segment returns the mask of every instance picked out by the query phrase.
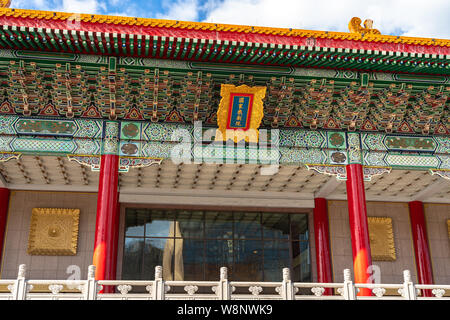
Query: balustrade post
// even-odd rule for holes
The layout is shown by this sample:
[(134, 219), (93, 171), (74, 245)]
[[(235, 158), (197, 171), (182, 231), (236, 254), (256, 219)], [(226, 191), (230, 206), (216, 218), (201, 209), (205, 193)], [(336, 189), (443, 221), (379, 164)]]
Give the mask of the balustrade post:
[(87, 300), (96, 300), (97, 298), (97, 282), (95, 279), (95, 272), (96, 268), (95, 265), (90, 265), (88, 268), (88, 274), (87, 279), (86, 286), (84, 289), (84, 299)]
[(403, 272), (403, 276), (404, 280), (403, 287), (401, 293), (403, 297), (407, 300), (416, 300), (417, 298), (416, 290), (411, 278), (411, 274), (409, 270), (404, 270)]
[(356, 291), (353, 283), (351, 277), (350, 269), (344, 269), (344, 278), (343, 295), (345, 300), (356, 300)]
[(155, 276), (154, 285), (152, 290), (153, 300), (165, 300), (165, 281), (163, 280), (163, 276), (162, 267), (160, 266), (156, 266), (155, 269)]
[(295, 300), (294, 286), (291, 280), (290, 269), (288, 268), (283, 268), (283, 279), (281, 289), (282, 290), (280, 294), (281, 294), (283, 300)]
[(19, 265), (18, 275), (12, 289), (13, 300), (24, 300), (26, 299), (27, 289), (27, 282), (25, 277), (26, 275), (26, 265), (24, 264), (20, 264), (22, 265)]
[(219, 300), (231, 300), (231, 290), (228, 279), (228, 269), (225, 267), (221, 267), (220, 270), (220, 279), (218, 287), (216, 287), (216, 293), (217, 295)]

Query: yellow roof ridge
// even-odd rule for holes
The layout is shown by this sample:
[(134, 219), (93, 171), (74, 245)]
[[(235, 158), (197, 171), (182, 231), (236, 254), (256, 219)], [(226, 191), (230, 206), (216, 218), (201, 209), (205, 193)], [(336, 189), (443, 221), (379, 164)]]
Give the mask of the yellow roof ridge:
[(238, 25), (215, 23), (172, 20), (104, 15), (92, 14), (85, 14), (61, 12), (37, 10), (5, 8), (0, 8), (0, 16), (49, 20), (69, 20), (86, 22), (134, 26), (145, 26), (196, 30), (223, 31), (273, 35), (286, 36), (293, 36), (323, 38), (341, 40), (355, 40), (373, 42), (399, 43), (421, 45), (442, 46), (446, 47), (450, 46), (450, 39), (444, 39), (412, 37), (376, 34), (370, 33), (365, 34), (346, 32), (308, 30), (289, 28), (269, 27)]

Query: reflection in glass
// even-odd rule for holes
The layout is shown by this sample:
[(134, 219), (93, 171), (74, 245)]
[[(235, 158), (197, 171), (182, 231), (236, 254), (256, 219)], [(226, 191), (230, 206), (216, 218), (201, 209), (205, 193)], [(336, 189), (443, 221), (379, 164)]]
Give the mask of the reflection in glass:
[(260, 213), (236, 212), (234, 214), (234, 238), (239, 239), (261, 239), (261, 230)]
[(220, 267), (227, 267), (230, 274), (232, 272), (233, 256), (233, 240), (216, 240), (212, 239), (205, 242), (205, 280), (210, 281), (215, 281), (218, 279)]
[(264, 281), (281, 281), (282, 277), (282, 273), (280, 271), (284, 268), (290, 268), (290, 241), (285, 241), (276, 240), (274, 241), (264, 241)]
[(166, 248), (173, 246), (173, 239), (153, 239), (149, 238), (145, 239), (144, 256), (143, 263), (144, 261), (143, 274), (143, 278), (141, 279), (147, 280), (154, 279), (156, 266), (163, 266), (163, 277), (171, 276), (170, 265), (168, 270), (167, 261), (172, 261), (172, 251)]
[(197, 240), (175, 239), (175, 252), (179, 252), (181, 254), (176, 254), (174, 259), (175, 267), (175, 271), (177, 270), (177, 266), (179, 265), (183, 268), (178, 268), (184, 271), (183, 275), (175, 273), (175, 280), (194, 280), (203, 279), (204, 271), (203, 253), (204, 253), (204, 240)]
[(125, 237), (122, 279), (154, 279), (155, 267), (160, 264), (163, 268), (163, 276), (165, 280), (218, 280), (220, 267), (227, 267), (229, 271), (229, 279), (237, 281), (280, 281), (283, 267), (291, 267), (293, 281), (311, 281), (308, 224), (308, 216), (303, 214), (205, 211), (134, 209), (126, 209)]
[(221, 238), (225, 239), (230, 238), (231, 240), (233, 233), (233, 217), (232, 213), (228, 212), (207, 212), (205, 215), (205, 238)]
[[(181, 243), (178, 247), (175, 247), (174, 240), (167, 241), (164, 246), (163, 263), (163, 275), (164, 279), (169, 280), (179, 280), (183, 278), (184, 274), (182, 258), (183, 258), (182, 254), (182, 239), (178, 241)], [(169, 230), (169, 238), (177, 237), (182, 238), (178, 222), (171, 222)], [(172, 265), (173, 261), (175, 263)]]
[(140, 236), (140, 237), (144, 236), (144, 228), (145, 220), (148, 214), (147, 212), (140, 210), (132, 210), (129, 212), (127, 212), (125, 224), (125, 232), (126, 236)]
[(293, 275), (294, 279), (299, 279), (297, 281), (311, 281), (310, 266), (310, 262), (309, 243), (305, 241), (296, 241), (292, 243), (292, 265)]
[(126, 280), (133, 279), (139, 280), (142, 276), (142, 266), (144, 239), (129, 238), (125, 238), (124, 255), (123, 259), (127, 262), (123, 264), (122, 278)]
[(256, 240), (235, 240), (234, 243), (235, 244), (234, 251), (234, 267), (231, 273), (230, 278), (235, 281), (240, 281), (244, 280), (249, 281), (262, 281), (263, 277), (262, 255), (263, 253), (262, 241)]
[(309, 243), (306, 241), (300, 241), (300, 247), (301, 265), (302, 277), (302, 281), (309, 281), (310, 279), (310, 269), (309, 267), (311, 263), (310, 260)]
[(263, 213), (262, 219), (263, 231), (263, 235), (264, 239), (289, 239), (289, 219), (290, 215), (286, 214), (268, 213)]
[(306, 214), (294, 214), (296, 215), (291, 215), (291, 230), (292, 240), (302, 240), (307, 241), (308, 239), (308, 219)]
[(149, 216), (146, 223), (145, 228), (145, 236), (147, 237), (151, 236), (152, 237), (168, 237), (170, 232), (174, 232), (170, 229), (171, 225), (173, 228), (173, 215), (171, 212), (157, 211), (153, 211)]
[(182, 211), (176, 213), (175, 218), (176, 221), (179, 222), (180, 230), (184, 238), (203, 238), (203, 212), (199, 211)]

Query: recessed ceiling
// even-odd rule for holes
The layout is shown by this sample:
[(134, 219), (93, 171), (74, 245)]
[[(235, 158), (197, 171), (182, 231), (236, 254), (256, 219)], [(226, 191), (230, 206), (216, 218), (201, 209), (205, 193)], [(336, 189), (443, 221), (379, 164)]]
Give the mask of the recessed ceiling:
[[(119, 174), (119, 192), (130, 194), (151, 194), (157, 192), (166, 192), (170, 194), (183, 193), (195, 195), (211, 192), (218, 196), (228, 193), (238, 194), (241, 198), (248, 194), (268, 195), (275, 197), (308, 198), (312, 199), (318, 196), (330, 199), (346, 199), (346, 183), (337, 181), (335, 177), (318, 173), (303, 166), (279, 166), (278, 171), (271, 175), (264, 175), (263, 165), (251, 164), (175, 164), (168, 159), (159, 164), (141, 168), (131, 168), (128, 172)], [(9, 189), (83, 191), (96, 192), (98, 188), (99, 172), (93, 172), (90, 168), (69, 160), (65, 157), (21, 155), (20, 159), (0, 163), (0, 172), (3, 178), (3, 182)], [(372, 177), (371, 181), (365, 181), (366, 197), (367, 201), (412, 201), (419, 197), (423, 201), (450, 203), (450, 181), (425, 171), (393, 170), (391, 173)]]

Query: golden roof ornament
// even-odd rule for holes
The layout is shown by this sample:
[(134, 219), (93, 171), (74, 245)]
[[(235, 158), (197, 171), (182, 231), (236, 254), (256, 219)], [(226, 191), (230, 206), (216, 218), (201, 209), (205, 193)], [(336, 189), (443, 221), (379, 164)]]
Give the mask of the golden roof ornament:
[(373, 29), (373, 20), (369, 19), (366, 19), (363, 24), (363, 28), (361, 25), (362, 20), (361, 19), (357, 17), (353, 17), (350, 21), (348, 26), (351, 33), (358, 33), (362, 35), (363, 36), (366, 34), (381, 34), (379, 30), (375, 29)]
[(10, 4), (11, 4), (11, 0), (0, 0), (0, 8), (9, 8)]

